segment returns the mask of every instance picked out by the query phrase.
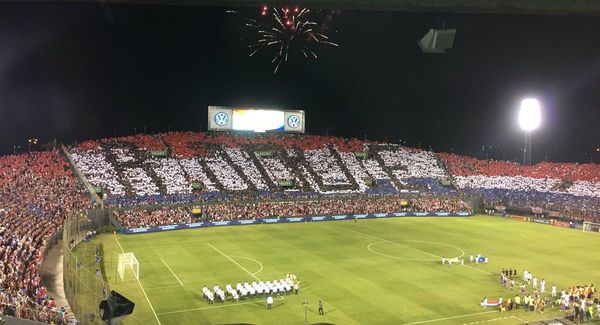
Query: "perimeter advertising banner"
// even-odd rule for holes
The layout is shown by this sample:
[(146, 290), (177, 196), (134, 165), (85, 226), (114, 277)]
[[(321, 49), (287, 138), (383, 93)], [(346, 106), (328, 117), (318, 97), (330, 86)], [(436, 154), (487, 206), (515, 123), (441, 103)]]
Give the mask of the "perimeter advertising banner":
[(208, 106), (208, 129), (211, 131), (227, 131), (232, 130), (262, 132), (293, 132), (304, 133), (305, 127), (305, 113), (301, 110), (277, 110), (257, 108), (245, 108), (218, 106)]
[(467, 217), (472, 215), (468, 212), (399, 212), (397, 213), (354, 214), (341, 215), (305, 216), (307, 217), (279, 217), (238, 220), (210, 221), (183, 224), (167, 225), (151, 227), (122, 229), (122, 232), (126, 234), (135, 234), (182, 229), (188, 229), (202, 227), (229, 226), (238, 225), (265, 224), (303, 222), (333, 221), (340, 220), (347, 220), (396, 217)]

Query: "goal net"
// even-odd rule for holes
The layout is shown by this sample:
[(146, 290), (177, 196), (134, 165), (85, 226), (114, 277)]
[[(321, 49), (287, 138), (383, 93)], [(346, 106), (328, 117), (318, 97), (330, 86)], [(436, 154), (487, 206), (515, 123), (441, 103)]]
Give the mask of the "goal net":
[(583, 231), (586, 232), (600, 232), (600, 223), (586, 222), (584, 222), (583, 225)]
[(134, 254), (135, 253), (127, 253), (119, 254), (118, 259), (118, 272), (119, 276), (122, 281), (137, 279), (139, 280), (139, 263), (137, 259)]

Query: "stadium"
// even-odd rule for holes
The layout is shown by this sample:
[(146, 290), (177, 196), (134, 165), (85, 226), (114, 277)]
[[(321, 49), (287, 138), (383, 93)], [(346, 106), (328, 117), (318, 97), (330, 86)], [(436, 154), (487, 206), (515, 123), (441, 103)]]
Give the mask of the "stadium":
[[(0, 53), (7, 53), (0, 65), (0, 118), (5, 122), (0, 137), (0, 324), (434, 324), (565, 324), (600, 323), (600, 302), (596, 287), (600, 262), (600, 151), (598, 143), (598, 39), (552, 54), (547, 40), (568, 43), (567, 35), (590, 36), (597, 24), (598, 4), (516, 3), (502, 7), (448, 1), (438, 6), (399, 1), (395, 3), (315, 1), (307, 7), (277, 3), (186, 1), (148, 3), (136, 1), (0, 3), (0, 21), (6, 21), (5, 34), (0, 33)], [(510, 52), (512, 68), (487, 66), (482, 74), (474, 57), (498, 58)], [(410, 45), (377, 45), (395, 33), (389, 26), (406, 28)], [(489, 22), (496, 24), (485, 41), (475, 28)], [(505, 44), (508, 50), (498, 57), (487, 49), (492, 44)], [(531, 53), (517, 53), (516, 47), (531, 40)], [(390, 67), (399, 51), (406, 56), (400, 67)], [(366, 62), (358, 60), (371, 51), (384, 54)], [(572, 23), (561, 35), (556, 25)], [(367, 49), (352, 47), (373, 39)], [(430, 26), (435, 19), (444, 19), (444, 26)], [(529, 67), (526, 78), (514, 70)], [(487, 76), (471, 84), (469, 76)], [(490, 92), (513, 98), (501, 101)], [(512, 81), (519, 92), (504, 86)]]

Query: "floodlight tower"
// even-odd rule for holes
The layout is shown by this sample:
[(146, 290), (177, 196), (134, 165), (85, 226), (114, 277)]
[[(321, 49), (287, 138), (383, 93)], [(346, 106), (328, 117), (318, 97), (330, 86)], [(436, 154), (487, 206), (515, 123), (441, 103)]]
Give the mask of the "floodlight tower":
[(520, 109), (519, 118), (519, 122), (521, 129), (525, 131), (525, 141), (523, 161), (523, 165), (531, 165), (531, 141), (532, 131), (539, 127), (541, 123), (541, 114), (539, 101), (537, 99), (529, 98), (522, 100)]

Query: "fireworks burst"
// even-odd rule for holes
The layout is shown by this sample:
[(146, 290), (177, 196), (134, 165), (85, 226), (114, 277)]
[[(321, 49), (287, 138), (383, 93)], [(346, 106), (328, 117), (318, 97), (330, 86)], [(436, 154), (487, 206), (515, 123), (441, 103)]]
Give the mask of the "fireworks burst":
[[(287, 64), (290, 56), (294, 51), (298, 51), (307, 59), (318, 59), (317, 51), (318, 47), (322, 45), (339, 47), (337, 43), (331, 42), (325, 34), (329, 26), (328, 25), (332, 18), (332, 15), (326, 15), (327, 20), (321, 23), (317, 21), (320, 15), (313, 13), (310, 9), (296, 7), (292, 9), (288, 7), (284, 8), (273, 8), (270, 10), (267, 6), (263, 6), (259, 18), (244, 17), (246, 27), (252, 29), (255, 33), (257, 40), (249, 46), (251, 56), (262, 50), (273, 48), (276, 50), (272, 62), (274, 65), (274, 75), (279, 70), (281, 66)], [(230, 14), (241, 14), (236, 11), (226, 11)]]

